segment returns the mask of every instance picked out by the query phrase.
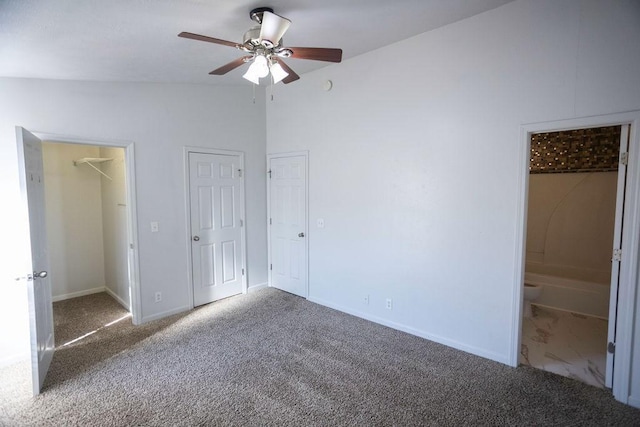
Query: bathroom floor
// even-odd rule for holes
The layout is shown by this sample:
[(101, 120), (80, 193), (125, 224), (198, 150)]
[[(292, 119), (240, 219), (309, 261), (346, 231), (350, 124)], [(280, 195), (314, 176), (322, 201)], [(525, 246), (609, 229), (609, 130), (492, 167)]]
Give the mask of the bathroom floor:
[(608, 320), (532, 305), (533, 317), (523, 319), (522, 341), (520, 359), (520, 363), (575, 379), (594, 386), (604, 388), (606, 363), (607, 330)]

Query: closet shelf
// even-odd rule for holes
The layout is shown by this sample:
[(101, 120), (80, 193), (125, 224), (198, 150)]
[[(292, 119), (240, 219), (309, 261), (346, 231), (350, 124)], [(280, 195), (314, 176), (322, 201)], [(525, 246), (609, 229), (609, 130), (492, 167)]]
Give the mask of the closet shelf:
[(74, 166), (77, 166), (81, 164), (87, 164), (99, 173), (104, 176), (110, 180), (113, 179), (100, 170), (98, 167), (94, 166), (94, 162), (95, 164), (101, 163), (114, 160), (111, 158), (94, 158), (84, 157), (86, 158), (81, 158), (73, 161)]
[(82, 158), (75, 160), (74, 161), (74, 165), (85, 163), (102, 163), (104, 162), (113, 160), (113, 158), (96, 158), (84, 157), (86, 158)]

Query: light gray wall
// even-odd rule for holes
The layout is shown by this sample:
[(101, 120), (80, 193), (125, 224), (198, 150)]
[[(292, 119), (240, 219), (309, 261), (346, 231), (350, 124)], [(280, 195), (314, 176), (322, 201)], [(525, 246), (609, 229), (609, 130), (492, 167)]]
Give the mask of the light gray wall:
[(104, 288), (105, 282), (100, 175), (86, 165), (74, 166), (73, 161), (85, 157), (98, 157), (99, 151), (97, 147), (69, 144), (43, 143), (47, 236), (52, 294), (54, 300), (59, 300), (76, 297)]
[(130, 310), (130, 302), (128, 268), (127, 194), (125, 177), (126, 173), (125, 156), (124, 149), (112, 147), (99, 147), (99, 157), (112, 159), (101, 164), (100, 168), (109, 178), (101, 175), (101, 195), (103, 239), (104, 245), (105, 284), (107, 291), (125, 307)]
[(47, 236), (52, 294), (54, 300), (59, 300), (76, 297), (104, 288), (105, 280), (102, 221), (101, 188), (101, 180), (99, 174), (86, 165), (74, 166), (73, 161), (85, 157), (99, 157), (99, 148), (81, 145), (50, 143), (44, 142), (43, 147)]
[[(196, 146), (237, 150), (246, 152), (246, 189), (248, 256), (248, 282), (250, 286), (266, 283), (266, 250), (265, 127), (264, 92), (258, 91), (259, 100), (254, 105), (251, 85), (221, 87), (202, 85), (142, 84), (76, 82), (1, 78), (0, 83), (0, 188), (6, 203), (5, 221), (0, 222), (0, 235), (16, 237), (0, 241), (0, 255), (7, 255), (3, 260), (3, 280), (13, 286), (12, 278), (18, 276), (24, 251), (20, 247), (20, 232), (16, 233), (17, 225), (24, 226), (21, 216), (15, 136), (15, 126), (20, 125), (33, 132), (42, 132), (96, 141), (132, 141), (135, 145), (137, 206), (139, 241), (141, 306), (143, 322), (189, 307), (188, 294), (187, 231), (185, 197), (183, 146)], [(160, 223), (160, 232), (151, 234), (149, 224), (152, 220)], [(154, 294), (157, 290), (163, 293), (163, 302), (154, 303)]]
[[(560, 1), (517, 1), (485, 13), (310, 73), (278, 94), (276, 102), (267, 102), (267, 153), (309, 150), (310, 299), (505, 363), (511, 350), (513, 300), (517, 282), (516, 259), (520, 129), (525, 124), (640, 109), (640, 2), (630, 1), (565, 0)], [(640, 357), (635, 357), (633, 395), (640, 396)], [(324, 92), (321, 84), (331, 78), (334, 90)], [(314, 228), (317, 218), (325, 219), (325, 229)], [(385, 298), (393, 298), (393, 310), (385, 309)], [(370, 295), (369, 305), (364, 304), (364, 295)], [(640, 338), (640, 328), (636, 328), (636, 343)]]

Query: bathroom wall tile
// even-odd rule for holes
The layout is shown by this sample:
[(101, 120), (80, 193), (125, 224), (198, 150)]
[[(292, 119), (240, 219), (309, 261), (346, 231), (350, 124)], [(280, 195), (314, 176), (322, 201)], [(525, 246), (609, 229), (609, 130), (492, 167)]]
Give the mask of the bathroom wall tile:
[(530, 169), (531, 173), (594, 172), (601, 171), (617, 171), (618, 163), (621, 127), (617, 126), (605, 127), (533, 134), (531, 138)]

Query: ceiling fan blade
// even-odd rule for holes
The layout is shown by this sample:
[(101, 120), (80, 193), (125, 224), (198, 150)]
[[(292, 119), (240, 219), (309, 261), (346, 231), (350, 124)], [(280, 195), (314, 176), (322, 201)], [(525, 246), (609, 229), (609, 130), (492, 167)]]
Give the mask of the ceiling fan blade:
[(236, 68), (244, 64), (246, 60), (251, 59), (251, 56), (245, 56), (237, 59), (212, 71), (208, 74), (213, 75), (223, 75)]
[(287, 84), (297, 80), (300, 78), (281, 58), (278, 58), (277, 61), (288, 75), (288, 76), (281, 81), (285, 84)]
[(238, 47), (238, 43), (236, 43), (224, 40), (206, 36), (187, 32), (182, 32), (177, 36), (185, 38), (213, 43), (233, 47)]
[(291, 58), (300, 59), (306, 59), (338, 63), (341, 62), (342, 56), (342, 49), (330, 48), (321, 48), (299, 47), (288, 47), (292, 52)]
[(291, 21), (285, 18), (270, 12), (266, 11), (263, 14), (260, 32), (260, 39), (270, 41), (273, 45), (277, 46), (280, 40), (291, 24)]

